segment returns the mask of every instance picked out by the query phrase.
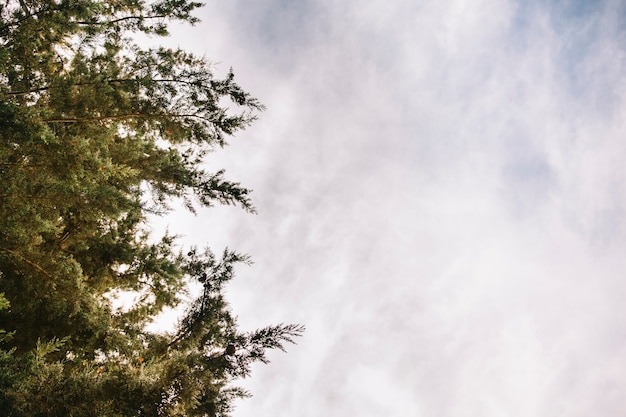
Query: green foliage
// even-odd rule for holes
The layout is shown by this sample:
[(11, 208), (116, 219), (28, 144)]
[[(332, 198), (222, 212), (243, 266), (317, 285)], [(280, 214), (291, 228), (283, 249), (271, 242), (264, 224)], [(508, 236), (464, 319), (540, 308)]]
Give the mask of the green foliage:
[[(297, 325), (272, 326), (249, 333), (239, 331), (223, 295), (223, 285), (232, 278), (235, 264), (249, 261), (246, 256), (227, 250), (218, 258), (209, 250), (177, 250), (175, 239), (167, 235), (155, 243), (145, 231), (146, 215), (168, 212), (168, 202), (181, 198), (187, 207), (232, 204), (254, 213), (248, 189), (224, 178), (224, 171), (207, 172), (202, 161), (207, 153), (226, 144), (226, 138), (251, 123), (262, 106), (236, 83), (231, 71), (223, 80), (214, 77), (209, 63), (184, 51), (160, 48), (142, 49), (132, 41), (131, 34), (166, 35), (168, 21), (197, 22), (191, 13), (201, 4), (184, 0), (124, 0), (109, 2), (85, 0), (9, 0), (0, 5), (0, 292), (0, 408), (5, 416), (227, 416), (235, 399), (248, 394), (231, 383), (248, 375), (253, 361), (267, 362), (266, 349), (281, 349), (304, 329)], [(203, 289), (175, 330), (155, 334), (145, 328), (165, 308), (179, 306), (185, 287), (192, 282), (200, 282)], [(112, 301), (119, 292), (135, 294), (137, 301), (125, 311), (112, 307)]]

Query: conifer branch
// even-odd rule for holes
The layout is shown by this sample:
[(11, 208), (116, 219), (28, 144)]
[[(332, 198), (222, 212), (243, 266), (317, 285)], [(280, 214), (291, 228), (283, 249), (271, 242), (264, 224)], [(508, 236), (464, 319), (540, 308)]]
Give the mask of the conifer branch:
[[(36, 16), (38, 16), (46, 12), (51, 11), (51, 7), (45, 7), (35, 12), (31, 12), (29, 10), (28, 13), (23, 17), (19, 19), (12, 22), (8, 23), (5, 24), (0, 27), (0, 31), (7, 29), (11, 27), (18, 26), (25, 21), (29, 19), (31, 19)], [(23, 4), (23, 1), (20, 1), (21, 4)], [(21, 6), (24, 7), (25, 5)]]
[[(85, 82), (75, 83), (70, 85), (70, 87), (78, 86), (82, 86), (93, 85), (104, 82), (109, 83), (122, 83), (141, 82), (141, 80), (134, 78), (127, 79), (111, 79), (109, 80), (105, 79), (101, 81)], [(55, 88), (51, 86), (46, 86), (44, 87), (36, 88), (36, 89), (20, 91), (8, 92), (4, 93), (10, 96), (15, 96), (26, 95), (34, 93), (46, 91)], [(150, 79), (150, 82), (160, 83), (164, 83), (166, 82), (171, 83), (188, 85), (193, 86), (198, 86), (197, 82), (190, 81), (179, 79)]]
[(28, 264), (32, 266), (47, 276), (47, 277), (52, 278), (52, 275), (35, 262), (30, 260), (22, 255), (12, 250), (8, 249), (0, 249), (2, 251), (11, 254), (20, 258)]
[(83, 117), (54, 118), (50, 119), (43, 119), (44, 122), (51, 123), (75, 123), (85, 121), (94, 121), (115, 120), (133, 118), (141, 118), (158, 117), (161, 115), (150, 115), (139, 113), (125, 113), (127, 114), (111, 115), (105, 116)]
[(49, 86), (45, 86), (47, 87), (43, 87), (35, 89), (23, 91), (9, 92), (5, 93), (9, 96), (17, 96), (30, 94), (49, 90), (51, 87)]
[(157, 19), (161, 19), (169, 17), (166, 15), (139, 16), (138, 16), (132, 15), (134, 16), (128, 16), (122, 17), (108, 21), (79, 21), (75, 23), (82, 25), (99, 25), (103, 26), (108, 25), (112, 25), (128, 20), (138, 20)]
[(113, 115), (102, 116), (86, 117), (50, 118), (52, 119), (43, 119), (44, 122), (51, 123), (74, 123), (88, 121), (98, 121), (115, 120), (135, 118), (161, 118), (165, 117), (178, 118), (195, 118), (203, 120), (209, 123), (213, 122), (212, 120), (202, 115), (192, 113), (184, 114), (171, 113), (159, 114), (129, 113)]

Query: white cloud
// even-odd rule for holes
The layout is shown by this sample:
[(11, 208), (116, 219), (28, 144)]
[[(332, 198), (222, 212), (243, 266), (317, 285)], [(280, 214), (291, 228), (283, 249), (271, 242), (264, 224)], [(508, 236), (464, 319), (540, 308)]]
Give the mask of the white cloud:
[(625, 145), (624, 6), (619, 2), (600, 2), (582, 9), (563, 3), (496, 1), (341, 1), (291, 3), (270, 0), (255, 2), (211, 2), (204, 13), (204, 23), (193, 31), (182, 30), (173, 41), (189, 43), (202, 36), (204, 40), (192, 46), (221, 62), (222, 70), (232, 65), (240, 82), (269, 106), (258, 122), (210, 161), (253, 189), (260, 214), (252, 217), (232, 209), (214, 209), (193, 220), (177, 215), (167, 220), (191, 241), (238, 248), (253, 255), (255, 266), (241, 269), (228, 294), (245, 328), (283, 321), (305, 322), (310, 330), (288, 355), (276, 354), (272, 365), (257, 368), (247, 385), (256, 396), (242, 402), (235, 415), (298, 415), (533, 416), (624, 415), (626, 379), (618, 371), (626, 366), (623, 298), (626, 288), (623, 278)]

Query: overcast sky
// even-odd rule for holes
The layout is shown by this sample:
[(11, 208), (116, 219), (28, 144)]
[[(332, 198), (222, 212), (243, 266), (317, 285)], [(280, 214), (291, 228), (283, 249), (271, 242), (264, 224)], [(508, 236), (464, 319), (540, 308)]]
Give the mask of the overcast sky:
[(550, 1), (464, 0), (207, 0), (196, 28), (179, 28), (168, 42), (208, 56), (222, 75), (232, 66), (239, 82), (268, 107), (255, 124), (210, 158), (209, 165), (251, 188), (259, 213), (253, 216), (235, 208), (217, 208), (194, 215), (178, 211), (155, 225), (185, 236), (184, 242), (212, 246), (218, 253), (225, 246), (251, 254), (256, 264), (241, 267), (227, 294), (244, 330), (286, 321), (305, 324), (308, 332), (287, 353), (271, 354), (272, 364), (256, 366), (252, 377), (242, 383), (255, 397), (239, 402), (234, 417), (352, 416), (497, 417), (624, 417), (626, 408), (626, 1), (593, 0)]

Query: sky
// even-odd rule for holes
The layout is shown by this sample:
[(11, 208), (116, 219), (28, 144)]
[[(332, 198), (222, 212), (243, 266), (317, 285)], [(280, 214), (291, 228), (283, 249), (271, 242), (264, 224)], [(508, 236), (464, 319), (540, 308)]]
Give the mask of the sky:
[(152, 224), (156, 231), (167, 228), (187, 244), (235, 249), (253, 256), (254, 266), (240, 266), (226, 293), (244, 331), (282, 322), (306, 324), (307, 332), (287, 353), (271, 353), (272, 364), (255, 366), (252, 377), (240, 382), (254, 397), (238, 402), (234, 417), (340, 416), (523, 417), (626, 416), (626, 162), (626, 3), (619, 0), (474, 0), (254, 0), (209, 1), (197, 14), (203, 21), (194, 27), (177, 27), (164, 43), (197, 52), (214, 62), (217, 75), (233, 67), (237, 81), (268, 107), (251, 127), (232, 138), (230, 146), (211, 155), (206, 165), (251, 188), (258, 213), (254, 216), (234, 207), (218, 207), (193, 215), (180, 209)]

